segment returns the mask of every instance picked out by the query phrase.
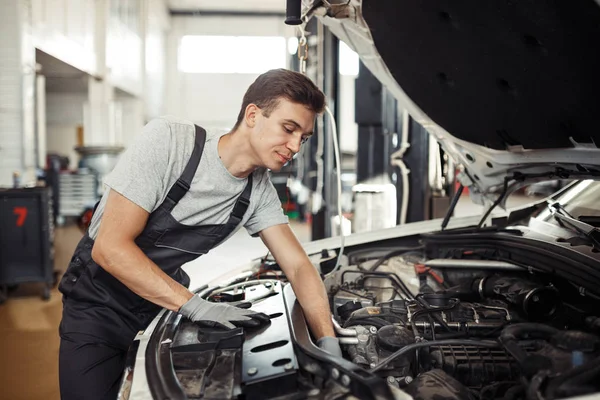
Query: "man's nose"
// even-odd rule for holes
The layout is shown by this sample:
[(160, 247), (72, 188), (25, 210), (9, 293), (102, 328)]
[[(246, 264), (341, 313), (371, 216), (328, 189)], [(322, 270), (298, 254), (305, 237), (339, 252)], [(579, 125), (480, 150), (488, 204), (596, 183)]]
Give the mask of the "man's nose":
[(302, 143), (302, 135), (300, 134), (294, 134), (292, 138), (288, 141), (288, 146), (287, 144), (288, 149), (292, 151), (294, 153), (298, 153), (300, 150)]

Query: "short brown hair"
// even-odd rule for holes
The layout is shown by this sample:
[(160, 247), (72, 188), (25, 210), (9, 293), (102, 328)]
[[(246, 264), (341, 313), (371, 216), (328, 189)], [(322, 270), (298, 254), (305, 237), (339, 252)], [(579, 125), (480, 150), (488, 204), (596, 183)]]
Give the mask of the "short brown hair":
[(284, 98), (295, 103), (301, 104), (318, 114), (323, 112), (325, 105), (325, 97), (322, 91), (307, 77), (300, 73), (284, 69), (274, 69), (261, 74), (249, 87), (244, 95), (242, 105), (235, 125), (233, 130), (237, 129), (243, 120), (246, 108), (250, 104), (256, 104), (267, 118), (277, 106), (280, 98)]

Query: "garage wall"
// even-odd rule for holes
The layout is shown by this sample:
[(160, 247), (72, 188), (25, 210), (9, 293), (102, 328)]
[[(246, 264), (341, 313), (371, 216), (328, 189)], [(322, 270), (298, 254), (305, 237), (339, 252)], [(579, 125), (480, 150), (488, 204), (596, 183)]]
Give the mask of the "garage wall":
[(21, 38), (18, 9), (16, 2), (11, 2), (0, 15), (0, 55), (3, 61), (0, 67), (0, 186), (10, 186), (12, 182), (12, 172), (22, 168), (22, 145), (20, 140), (22, 127), (22, 99), (21, 84), (22, 58), (20, 42)]
[(69, 168), (74, 170), (77, 166), (78, 156), (74, 149), (77, 144), (77, 128), (84, 125), (83, 104), (88, 101), (86, 93), (47, 93), (46, 98), (46, 106), (47, 152), (51, 153), (55, 153), (68, 156), (70, 161)]
[(31, 5), (34, 45), (39, 49), (83, 71), (90, 73), (97, 73), (95, 42), (94, 37), (96, 28), (96, 0), (30, 0)]
[(149, 0), (144, 4), (148, 8), (147, 13), (148, 17), (145, 23), (145, 42), (144, 53), (145, 75), (144, 89), (145, 111), (145, 117), (149, 119), (165, 114), (166, 110), (166, 72), (167, 40), (168, 32), (171, 26), (170, 17), (167, 11), (165, 4), (162, 0)]
[[(114, 101), (112, 91), (117, 90), (125, 94), (116, 99), (122, 101), (123, 114), (120, 132), (126, 132), (113, 140), (106, 136), (107, 129), (87, 129), (86, 137), (95, 139), (92, 144), (118, 141), (126, 146), (136, 134), (140, 132), (145, 120), (165, 113), (166, 39), (170, 21), (166, 0), (12, 0), (2, 2), (0, 17), (0, 136), (0, 186), (11, 186), (13, 172), (20, 172), (23, 184), (35, 183), (36, 152), (35, 79), (36, 49), (71, 67), (67, 74), (72, 74), (73, 67), (94, 84), (103, 85), (99, 90), (89, 91), (84, 98), (63, 93), (47, 93), (47, 150), (71, 155), (73, 168), (77, 162), (72, 149), (75, 143), (77, 127), (84, 124), (83, 103), (88, 103), (88, 115), (95, 115), (97, 120), (108, 119), (104, 110)], [(42, 73), (52, 75), (45, 89), (65, 92), (63, 87), (52, 87), (62, 72), (49, 70), (46, 64)]]
[[(167, 113), (190, 120), (207, 128), (228, 129), (234, 125), (241, 104), (243, 95), (248, 87), (256, 78), (259, 74), (204, 74), (184, 73), (177, 70), (177, 51), (181, 38), (186, 35), (252, 36), (283, 36), (287, 38), (294, 35), (294, 29), (285, 25), (282, 17), (179, 16), (172, 17), (172, 27), (168, 42), (167, 77), (168, 81), (167, 92)], [(216, 57), (212, 53), (205, 57)], [(260, 58), (260, 52), (255, 55)]]
[(35, 164), (36, 160), (34, 123), (35, 119), (34, 99), (35, 87), (35, 54), (31, 39), (31, 16), (27, 4), (21, 1), (10, 1), (3, 5), (0, 14), (0, 186), (12, 186), (12, 172), (17, 172), (21, 175), (23, 183), (29, 183), (35, 181)]
[[(46, 108), (47, 152), (60, 154), (68, 156), (70, 160), (69, 169), (76, 169), (80, 157), (74, 149), (77, 144), (77, 132), (79, 127), (85, 127), (85, 109), (89, 107), (88, 97), (87, 93), (46, 93)], [(118, 94), (115, 99), (115, 105), (118, 106), (119, 129), (113, 133), (115, 137), (110, 138), (109, 144), (121, 145), (127, 147), (139, 132), (143, 123), (144, 103), (138, 99), (127, 95)], [(84, 130), (84, 144), (90, 144), (90, 133)]]
[[(186, 35), (263, 36), (283, 36), (287, 38), (295, 36), (295, 29), (285, 25), (282, 17), (245, 17), (189, 16), (172, 17), (172, 29), (168, 41), (167, 80), (167, 113), (192, 121), (208, 128), (229, 129), (233, 126), (241, 105), (243, 95), (248, 87), (259, 74), (197, 74), (180, 72), (177, 67), (178, 48), (181, 38)], [(355, 153), (357, 146), (357, 128), (354, 119), (354, 86), (355, 76), (343, 74), (340, 78), (340, 91), (341, 95), (340, 108), (340, 146), (343, 151)], [(215, 57), (212, 53), (205, 57)], [(260, 58), (260, 51), (255, 55)]]

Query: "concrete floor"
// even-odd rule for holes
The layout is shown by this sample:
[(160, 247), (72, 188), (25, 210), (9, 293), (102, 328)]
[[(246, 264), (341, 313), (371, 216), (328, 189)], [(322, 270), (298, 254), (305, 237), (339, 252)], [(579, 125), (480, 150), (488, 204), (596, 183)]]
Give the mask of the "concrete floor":
[[(14, 292), (10, 294), (9, 298), (0, 308), (0, 395), (2, 399), (26, 400), (41, 399), (60, 399), (58, 387), (58, 351), (59, 347), (58, 326), (60, 322), (62, 310), (61, 295), (54, 287), (49, 301), (43, 301), (41, 297), (43, 284), (23, 284)], [(55, 269), (63, 273), (82, 234), (75, 225), (65, 228), (55, 229)]]
[[(58, 387), (58, 353), (59, 345), (58, 328), (62, 310), (60, 293), (54, 288), (49, 302), (41, 300), (42, 284), (22, 284), (0, 308), (0, 399), (21, 400), (44, 399), (52, 400), (60, 398)], [(249, 237), (243, 228), (227, 242), (201, 258), (184, 266), (192, 278), (192, 287), (198, 287), (197, 282), (210, 280), (226, 273), (232, 268), (249, 260), (266, 254), (266, 248), (259, 239)], [(82, 234), (75, 225), (56, 229), (55, 244), (55, 268), (61, 275), (64, 271)], [(471, 203), (465, 195), (457, 205), (456, 216), (481, 214), (482, 208)], [(310, 225), (293, 223), (292, 227), (300, 241), (310, 240)], [(512, 207), (530, 202), (533, 199), (520, 196), (510, 198), (508, 205)]]

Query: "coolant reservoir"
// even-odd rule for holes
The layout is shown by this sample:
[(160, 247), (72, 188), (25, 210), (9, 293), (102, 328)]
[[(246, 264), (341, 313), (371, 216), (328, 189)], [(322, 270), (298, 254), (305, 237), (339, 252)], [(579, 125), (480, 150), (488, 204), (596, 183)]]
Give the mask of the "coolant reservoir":
[(353, 232), (365, 232), (379, 229), (390, 228), (396, 226), (397, 210), (396, 189), (394, 185), (390, 183), (374, 184), (362, 183), (354, 186), (352, 190), (354, 195), (354, 211)]

